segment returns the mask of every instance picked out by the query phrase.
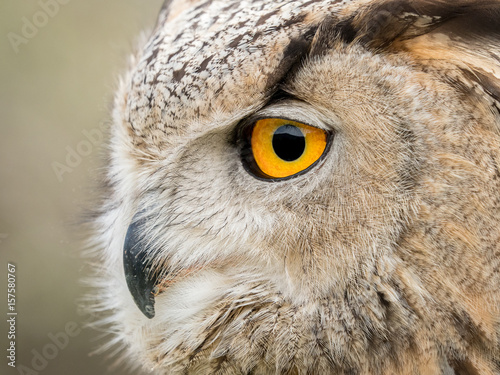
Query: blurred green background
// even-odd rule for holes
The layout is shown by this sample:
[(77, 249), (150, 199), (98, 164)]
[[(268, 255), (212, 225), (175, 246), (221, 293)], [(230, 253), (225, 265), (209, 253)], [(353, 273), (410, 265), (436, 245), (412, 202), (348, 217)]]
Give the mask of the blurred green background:
[[(128, 57), (140, 32), (152, 28), (163, 0), (117, 0), (1, 0), (0, 5), (0, 103), (1, 125), (0, 150), (0, 295), (1, 301), (0, 346), (2, 350), (0, 374), (98, 374), (124, 374), (123, 369), (109, 369), (111, 362), (103, 356), (88, 356), (97, 345), (96, 332), (87, 328), (79, 331), (86, 317), (78, 312), (78, 302), (85, 290), (80, 281), (87, 270), (80, 256), (82, 246), (81, 235), (74, 224), (94, 195), (98, 169), (103, 167), (103, 152), (102, 141), (85, 150), (85, 131), (90, 131), (109, 121), (109, 110), (115, 85), (120, 74), (124, 72)], [(7, 315), (7, 262), (15, 262), (17, 279), (16, 298), (16, 369), (9, 368), (6, 354), (9, 347)], [(67, 154), (79, 148), (81, 159), (57, 176), (53, 165), (67, 166)], [(65, 345), (61, 335), (68, 326), (74, 335)], [(62, 350), (53, 345), (51, 337), (59, 337)], [(37, 353), (50, 359), (33, 361)]]

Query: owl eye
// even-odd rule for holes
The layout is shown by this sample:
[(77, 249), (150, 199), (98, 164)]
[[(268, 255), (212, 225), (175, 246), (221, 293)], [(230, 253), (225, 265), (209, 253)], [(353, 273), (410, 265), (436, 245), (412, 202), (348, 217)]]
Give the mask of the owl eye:
[(295, 121), (278, 118), (264, 118), (255, 122), (248, 133), (249, 139), (247, 144), (250, 149), (246, 158), (247, 166), (251, 173), (259, 177), (270, 179), (281, 179), (293, 176), (308, 169), (318, 161), (325, 152), (330, 134), (324, 130)]

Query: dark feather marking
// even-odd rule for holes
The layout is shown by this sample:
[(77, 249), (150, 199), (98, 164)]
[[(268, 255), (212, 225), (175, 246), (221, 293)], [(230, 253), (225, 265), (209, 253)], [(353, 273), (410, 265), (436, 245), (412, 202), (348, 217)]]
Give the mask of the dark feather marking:
[[(441, 24), (465, 12), (467, 7), (462, 6), (448, 2), (424, 1), (419, 1), (405, 2), (398, 0), (391, 0), (374, 7), (363, 9), (354, 16), (353, 24), (358, 31), (359, 39), (361, 43), (377, 49), (384, 48), (397, 39), (407, 39), (427, 33), (433, 30)], [(431, 17), (432, 21), (425, 26), (422, 25), (416, 26), (417, 21), (421, 20), (423, 16)]]
[(158, 54), (160, 50), (161, 49), (157, 46), (158, 47), (154, 48), (150, 56), (147, 58), (146, 63), (148, 65), (150, 65), (153, 60), (154, 62), (157, 58)]
[(307, 15), (308, 14), (304, 13), (297, 16), (293, 17), (288, 20), (284, 21), (281, 25), (282, 28), (286, 28), (296, 24), (304, 21)]
[(318, 27), (311, 44), (309, 55), (310, 57), (323, 54), (334, 48), (334, 47), (338, 42), (340, 40), (346, 43), (351, 43), (354, 39), (356, 35), (356, 31), (352, 27), (350, 20), (339, 21), (338, 19), (332, 16), (327, 16)]
[(496, 179), (500, 179), (500, 169), (495, 157), (496, 156), (492, 153), (491, 152), (490, 157), (491, 159), (495, 169), (495, 174), (493, 178)]
[[(319, 54), (334, 46), (336, 41), (341, 41), (348, 44), (355, 41), (374, 49), (382, 49), (387, 47), (396, 40), (410, 39), (430, 32), (442, 25), (456, 19), (453, 23), (454, 27), (459, 33), (467, 35), (469, 31), (480, 30), (476, 35), (480, 35), (486, 31), (500, 34), (500, 4), (496, 1), (459, 1), (455, 2), (426, 0), (418, 1), (389, 0), (376, 5), (371, 5), (364, 7), (346, 19), (335, 22), (332, 16), (327, 17), (320, 27), (312, 50), (313, 54)], [(428, 24), (417, 23), (423, 20), (423, 17), (430, 17)]]
[(197, 69), (197, 72), (201, 72), (205, 70), (206, 70), (207, 67), (209, 63), (213, 58), (215, 56), (213, 53), (212, 55), (205, 59), (203, 61)]
[(488, 94), (497, 101), (500, 102), (500, 80), (491, 74), (487, 73), (482, 73), (476, 69), (471, 70), (461, 69), (464, 76), (474, 82), (478, 83), (485, 91)]
[(300, 37), (299, 37), (290, 41), (283, 53), (283, 57), (274, 72), (268, 76), (265, 90), (267, 91), (276, 90), (280, 82), (285, 81), (287, 77), (294, 73), (308, 52), (311, 44), (312, 37), (316, 31), (316, 26), (304, 32)]
[(246, 34), (241, 34), (239, 35), (229, 43), (228, 47), (231, 48), (236, 48), (241, 40), (245, 35)]
[(173, 74), (173, 80), (179, 82), (181, 81), (184, 76), (186, 72), (185, 70), (189, 62), (185, 62), (182, 68), (178, 70), (173, 71), (172, 76)]
[(234, 3), (231, 3), (225, 7), (224, 6), (221, 10), (221, 14), (222, 14), (232, 9), (237, 7), (239, 4), (236, 2), (232, 2)]
[(275, 9), (275, 10), (266, 14), (265, 14), (259, 18), (260, 19), (256, 22), (255, 26), (258, 26), (264, 24), (268, 19), (274, 15), (279, 13), (279, 9)]
[(454, 370), (455, 374), (456, 375), (481, 375), (473, 366), (467, 359), (461, 359), (455, 358), (449, 361), (449, 363), (450, 367)]
[(195, 13), (201, 10), (206, 7), (210, 6), (212, 4), (213, 0), (205, 0), (207, 1), (203, 1), (198, 5), (194, 8), (192, 12)]

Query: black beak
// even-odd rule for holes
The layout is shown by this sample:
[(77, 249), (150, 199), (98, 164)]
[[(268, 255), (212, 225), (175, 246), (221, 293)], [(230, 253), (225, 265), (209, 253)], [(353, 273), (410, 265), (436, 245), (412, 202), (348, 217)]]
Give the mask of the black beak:
[(123, 250), (123, 258), (126, 281), (130, 292), (133, 297), (136, 304), (145, 316), (150, 319), (155, 316), (155, 311), (154, 307), (155, 301), (153, 292), (158, 280), (156, 273), (152, 271), (152, 262), (148, 255), (146, 240), (143, 235), (144, 230), (143, 219), (136, 219), (141, 214), (136, 214), (133, 219), (128, 229), (125, 240)]

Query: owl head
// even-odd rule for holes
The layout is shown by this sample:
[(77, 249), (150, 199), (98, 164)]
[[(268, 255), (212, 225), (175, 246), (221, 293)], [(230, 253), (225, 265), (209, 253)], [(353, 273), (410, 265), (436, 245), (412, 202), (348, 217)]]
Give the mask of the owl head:
[(311, 0), (202, 1), (166, 0), (151, 38), (135, 58), (116, 95), (109, 147), (106, 196), (95, 224), (99, 245), (97, 281), (101, 309), (108, 311), (106, 321), (130, 362), (158, 374), (500, 374), (500, 1), (430, 0)]

